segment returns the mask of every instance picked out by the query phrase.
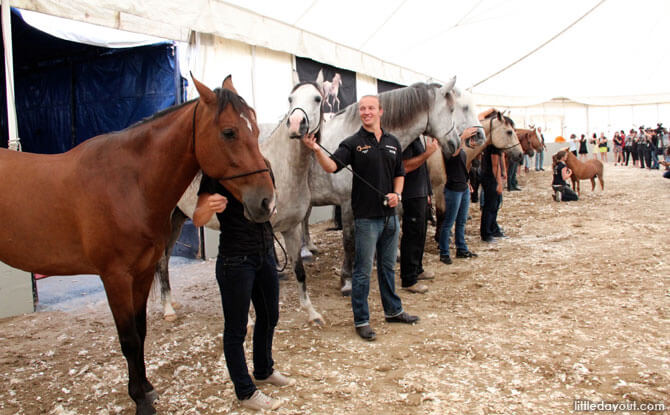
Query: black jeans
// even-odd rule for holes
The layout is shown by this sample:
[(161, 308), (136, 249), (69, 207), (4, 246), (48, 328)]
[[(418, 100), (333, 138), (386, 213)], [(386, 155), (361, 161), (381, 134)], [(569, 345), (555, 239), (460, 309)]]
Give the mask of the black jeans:
[(568, 201), (576, 201), (579, 199), (577, 194), (567, 185), (553, 185), (552, 188), (561, 192), (561, 201), (567, 202)]
[(417, 281), (417, 276), (423, 272), (422, 261), (424, 253), (426, 235), (427, 231), (427, 219), (426, 215), (427, 207), (427, 197), (422, 197), (418, 198), (410, 198), (403, 200), (402, 234), (400, 244), (401, 283), (402, 287), (408, 287), (414, 285)]
[(513, 188), (518, 187), (517, 174), (519, 163), (510, 161), (507, 167), (507, 187), (509, 191)]
[(484, 204), (481, 212), (480, 233), (482, 240), (487, 240), (500, 231), (500, 229), (497, 223), (497, 215), (500, 205), (501, 195), (498, 194), (496, 190), (497, 184), (495, 179), (487, 179), (481, 181), (484, 193)]
[(624, 147), (623, 152), (623, 157), (625, 161), (625, 165), (628, 166), (630, 157), (631, 157), (632, 148), (630, 147)]
[(278, 321), (279, 307), (278, 303), (279, 287), (276, 265), (272, 248), (264, 255), (256, 255), (229, 257), (218, 256), (216, 266), (216, 276), (221, 295), (224, 318), (223, 348), (229, 373), (238, 399), (246, 399), (254, 393), (256, 388), (249, 375), (244, 352), (244, 342), (247, 331), (247, 324), (250, 301), (254, 305), (256, 316), (253, 337), (254, 378), (265, 379), (273, 373), (272, 345), (274, 330)]

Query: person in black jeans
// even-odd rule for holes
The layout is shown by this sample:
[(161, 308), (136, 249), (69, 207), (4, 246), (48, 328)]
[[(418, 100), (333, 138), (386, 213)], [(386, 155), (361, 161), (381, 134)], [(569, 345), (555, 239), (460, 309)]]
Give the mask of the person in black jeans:
[(252, 409), (277, 409), (282, 401), (267, 396), (257, 389), (248, 372), (244, 351), (244, 342), (247, 331), (248, 312), (252, 301), (256, 314), (253, 338), (254, 377), (257, 383), (268, 383), (278, 386), (287, 386), (296, 382), (274, 369), (272, 354), (273, 337), (279, 314), (279, 285), (273, 241), (273, 232), (270, 222), (254, 223), (245, 218), (243, 205), (219, 182), (203, 174), (193, 221), (196, 226), (204, 226), (215, 212), (220, 224), (221, 230), (216, 268), (216, 277), (220, 291), (224, 317), (223, 349), (229, 373), (235, 388), (235, 393), (242, 406)]
[(553, 167), (553, 176), (552, 187), (555, 192), (552, 196), (555, 201), (574, 201), (578, 200), (578, 195), (567, 185), (566, 181), (573, 172), (566, 166), (567, 152), (565, 151), (559, 151), (555, 157), (556, 162)]
[(496, 237), (505, 237), (497, 222), (497, 215), (500, 205), (503, 189), (502, 156), (501, 151), (492, 145), (488, 145), (483, 152), (482, 157), (481, 177), (480, 181), (482, 185), (484, 193), (484, 200), (481, 214), (480, 229), (480, 235), (482, 240), (486, 242), (494, 242)]
[(433, 194), (427, 167), (426, 161), (440, 146), (436, 139), (427, 137), (425, 148), (420, 137), (410, 144), (402, 153), (404, 170), (406, 174), (402, 195), (403, 216), (402, 229), (402, 236), (400, 242), (400, 253), (401, 285), (404, 290), (414, 293), (424, 293), (428, 291), (428, 287), (424, 284), (418, 282), (418, 280), (427, 280), (435, 278), (432, 274), (424, 270), (422, 265), (427, 229), (427, 217), (428, 199)]

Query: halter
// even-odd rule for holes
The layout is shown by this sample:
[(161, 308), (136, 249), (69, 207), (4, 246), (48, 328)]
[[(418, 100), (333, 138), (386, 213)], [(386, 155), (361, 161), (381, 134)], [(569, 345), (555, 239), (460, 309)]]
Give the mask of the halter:
[[(495, 147), (498, 148), (500, 150), (508, 150), (517, 146), (520, 146), (520, 142), (517, 141), (517, 143), (507, 147), (501, 148)], [(493, 124), (493, 118), (494, 118), (493, 116), (490, 120), (490, 129), (489, 133), (491, 136), (491, 142), (492, 144), (493, 136), (492, 138), (493, 127), (492, 122)]]
[[(263, 168), (265, 169), (260, 169), (249, 172), (239, 174), (230, 176), (226, 176), (218, 178), (213, 178), (219, 181), (223, 181), (235, 179), (252, 175), (266, 172), (270, 172), (270, 168)], [(192, 141), (194, 154), (195, 156), (196, 142), (195, 138), (196, 136), (196, 113), (200, 100), (198, 100), (195, 105), (193, 113), (192, 126)]]
[[(313, 131), (308, 131), (307, 135), (311, 135), (317, 132), (320, 128), (322, 122), (323, 116), (323, 115), (322, 111), (319, 111), (319, 120), (315, 127)], [(309, 117), (304, 109), (300, 107), (295, 107), (288, 115), (289, 119), (294, 112), (298, 110), (302, 111), (307, 122), (308, 127), (310, 124)]]

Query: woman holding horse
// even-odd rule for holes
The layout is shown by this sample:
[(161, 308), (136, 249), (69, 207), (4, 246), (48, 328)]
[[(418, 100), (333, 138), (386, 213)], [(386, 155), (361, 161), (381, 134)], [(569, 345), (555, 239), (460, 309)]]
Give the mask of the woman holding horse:
[(553, 167), (553, 177), (552, 186), (554, 193), (552, 196), (555, 201), (574, 201), (578, 200), (577, 194), (571, 190), (566, 181), (571, 176), (572, 172), (567, 166), (566, 161), (568, 156), (566, 152), (562, 150), (557, 153), (556, 158), (556, 162)]
[(204, 226), (215, 213), (220, 224), (219, 252), (216, 265), (216, 277), (220, 291), (225, 323), (224, 327), (223, 346), (227, 367), (238, 398), (242, 406), (252, 409), (276, 409), (281, 405), (281, 401), (268, 396), (257, 389), (248, 372), (243, 346), (247, 331), (248, 311), (252, 301), (256, 312), (253, 340), (254, 377), (258, 383), (268, 383), (278, 386), (286, 386), (295, 382), (273, 369), (274, 363), (272, 356), (272, 340), (279, 313), (279, 286), (273, 242), (273, 231), (269, 221), (258, 223), (252, 222), (245, 218), (244, 206), (218, 181), (203, 175), (193, 219), (195, 226)]

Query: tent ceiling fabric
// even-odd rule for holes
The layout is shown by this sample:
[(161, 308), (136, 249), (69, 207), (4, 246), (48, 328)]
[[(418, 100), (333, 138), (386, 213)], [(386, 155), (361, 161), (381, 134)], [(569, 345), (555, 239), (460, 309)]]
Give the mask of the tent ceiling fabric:
[(393, 82), (407, 83), (431, 78), (443, 82), (456, 74), (461, 89), (472, 86), (526, 55), (564, 30), (563, 34), (505, 71), (474, 88), (473, 93), (491, 97), (506, 97), (522, 106), (561, 96), (596, 105), (670, 102), (670, 81), (665, 73), (669, 63), (670, 0), (562, 0), (388, 0), (384, 2), (305, 0), (159, 0), (71, 0), (66, 3), (55, 0), (13, 0), (12, 6), (177, 40), (186, 40), (191, 29), (310, 58)]

